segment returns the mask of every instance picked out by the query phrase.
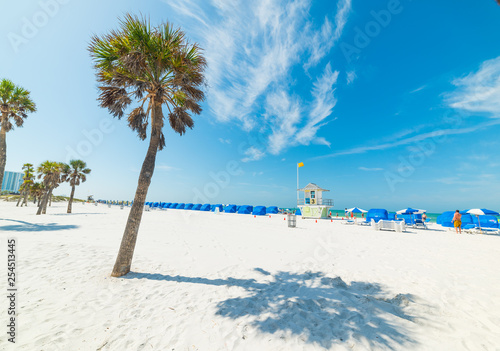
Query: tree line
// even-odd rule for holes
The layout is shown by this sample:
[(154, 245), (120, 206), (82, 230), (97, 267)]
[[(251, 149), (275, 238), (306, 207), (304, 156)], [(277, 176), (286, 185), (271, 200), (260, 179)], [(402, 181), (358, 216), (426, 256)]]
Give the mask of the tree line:
[[(51, 205), (53, 190), (63, 183), (68, 183), (71, 187), (71, 192), (68, 204), (67, 213), (71, 213), (76, 186), (86, 181), (86, 177), (91, 171), (87, 166), (85, 162), (81, 160), (71, 160), (68, 164), (57, 162), (47, 160), (39, 165), (36, 170), (37, 176), (35, 177), (35, 170), (32, 163), (25, 163), (22, 168), (24, 173), (23, 182), (20, 187), (20, 195), (16, 206), (27, 206), (29, 197), (32, 196), (34, 204), (37, 204), (37, 215), (46, 214), (47, 206)], [(40, 179), (40, 182), (36, 182), (35, 178)]]

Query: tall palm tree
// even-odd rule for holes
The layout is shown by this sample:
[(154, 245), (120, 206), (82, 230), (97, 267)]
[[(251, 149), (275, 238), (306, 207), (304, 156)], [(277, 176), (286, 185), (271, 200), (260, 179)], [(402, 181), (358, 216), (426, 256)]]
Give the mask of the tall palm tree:
[(27, 163), (25, 164), (24, 164), (22, 168), (24, 171), (23, 183), (22, 183), (20, 188), (21, 192), (20, 193), (20, 197), (16, 206), (18, 206), (20, 202), (20, 201), (22, 197), (23, 201), (21, 204), (21, 208), (23, 205), (27, 206), (28, 198), (29, 195), (34, 181), (34, 171), (33, 164)]
[(67, 213), (72, 213), (72, 204), (74, 196), (75, 191), (75, 187), (86, 181), (86, 177), (91, 171), (87, 166), (85, 162), (80, 160), (71, 160), (69, 165), (64, 165), (61, 181), (65, 182), (69, 182), (72, 188), (68, 204)]
[(6, 162), (6, 133), (14, 128), (13, 121), (17, 127), (22, 127), (25, 118), (27, 118), (27, 113), (34, 112), (36, 111), (36, 105), (31, 99), (30, 92), (23, 88), (15, 85), (12, 81), (3, 78), (0, 82), (0, 135), (0, 187), (3, 180)]
[(49, 161), (45, 161), (39, 166), (37, 170), (39, 179), (43, 177), (43, 184), (45, 189), (36, 214), (38, 215), (42, 214), (46, 214), (46, 209), (48, 201), (52, 194), (53, 189), (57, 187), (61, 180), (61, 173), (63, 168), (63, 164), (61, 163)]
[[(140, 139), (145, 141), (149, 125), (150, 129), (149, 146), (140, 173), (133, 205), (130, 211), (117, 258), (111, 275), (117, 277), (127, 274), (130, 270), (145, 200), (154, 170), (157, 151), (162, 150), (165, 145), (163, 108), (166, 107), (171, 128), (181, 135), (195, 125), (189, 113), (200, 114), (201, 108), (199, 104), (204, 98), (204, 72), (206, 61), (197, 44), (190, 44), (181, 30), (173, 27), (170, 23), (165, 23), (153, 28), (148, 19), (130, 15), (126, 15), (120, 22), (120, 29), (103, 36), (94, 36), (89, 47), (90, 53), (95, 65), (100, 93), (98, 99), (101, 107), (108, 109), (113, 116), (120, 118), (127, 112), (127, 120), (130, 128), (138, 133)], [(127, 110), (133, 102), (137, 103), (137, 107)]]

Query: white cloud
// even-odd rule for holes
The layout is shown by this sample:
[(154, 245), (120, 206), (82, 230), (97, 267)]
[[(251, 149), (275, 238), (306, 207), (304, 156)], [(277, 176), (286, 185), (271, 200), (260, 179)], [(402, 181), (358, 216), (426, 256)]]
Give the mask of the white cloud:
[(477, 72), (473, 72), (462, 78), (454, 80), (453, 83), (458, 89), (446, 97), (450, 107), (476, 113), (484, 113), (496, 118), (500, 117), (500, 57), (496, 58), (483, 62)]
[(265, 153), (258, 149), (252, 146), (253, 147), (248, 148), (244, 153), (245, 157), (240, 161), (244, 162), (257, 161), (261, 159), (265, 156)]
[(335, 29), (333, 29), (328, 17), (326, 17), (320, 31), (317, 31), (309, 42), (310, 43), (311, 55), (304, 66), (305, 70), (316, 64), (333, 48), (340, 38), (347, 21), (351, 8), (351, 0), (339, 0), (337, 7), (337, 12), (335, 18)]
[(396, 138), (390, 141), (384, 143), (367, 146), (361, 146), (332, 153), (328, 155), (317, 157), (314, 159), (320, 159), (347, 155), (360, 154), (372, 151), (379, 151), (412, 144), (416, 144), (423, 141), (435, 138), (434, 144), (435, 143), (439, 142), (439, 138), (451, 135), (457, 135), (466, 134), (500, 124), (500, 120), (495, 120), (493, 121), (478, 124), (465, 128), (455, 128), (436, 130), (431, 132), (423, 133), (403, 138)]
[(217, 139), (223, 144), (231, 144), (231, 140), (230, 139), (226, 139), (221, 138)]
[[(243, 130), (250, 131), (258, 127), (260, 132), (268, 136), (270, 154), (278, 154), (288, 146), (314, 142), (319, 144), (330, 145), (326, 139), (316, 137), (317, 131), (324, 125), (325, 113), (331, 111), (336, 102), (333, 96), (333, 89), (323, 92), (318, 84), (328, 85), (328, 80), (339, 72), (332, 72), (330, 65), (320, 79), (310, 78), (304, 70), (299, 88), (304, 89), (304, 84), (310, 84), (314, 101), (312, 106), (308, 99), (298, 99), (294, 93), (297, 75), (291, 76), (291, 71), (302, 67), (306, 70), (316, 67), (335, 45), (341, 36), (351, 9), (351, 0), (339, 0), (337, 10), (332, 20), (328, 16), (318, 24), (310, 14), (311, 0), (260, 0), (236, 3), (232, 0), (223, 0), (175, 2), (164, 0), (173, 10), (190, 23), (182, 26), (191, 29), (194, 37), (202, 45), (208, 63), (206, 74), (208, 86), (207, 95), (208, 110), (220, 122), (237, 122)], [(303, 113), (315, 109), (315, 113)]]
[(423, 90), (427, 88), (427, 85), (422, 85), (424, 86), (421, 86), (411, 91), (410, 90), (410, 94), (412, 94)]
[(357, 77), (357, 75), (355, 71), (348, 71), (346, 74), (346, 81), (348, 85), (352, 84)]
[[(334, 95), (334, 85), (336, 84), (338, 76), (338, 71), (332, 72), (329, 62), (324, 70), (323, 75), (319, 77), (313, 85), (313, 89), (311, 93), (313, 99), (310, 105), (306, 107), (302, 107), (298, 99), (291, 97), (284, 91), (268, 95), (266, 102), (266, 117), (272, 121), (271, 126), (272, 132), (269, 136), (269, 147), (270, 153), (276, 155), (281, 153), (285, 149), (292, 146), (301, 145), (308, 145), (312, 143), (328, 146), (330, 146), (330, 142), (323, 138), (317, 136), (317, 132), (322, 126), (326, 124), (325, 119), (330, 116), (337, 101)], [(310, 111), (308, 114), (306, 110)]]
[(166, 171), (177, 171), (181, 169), (171, 166), (169, 166), (165, 164), (157, 164), (155, 168)]

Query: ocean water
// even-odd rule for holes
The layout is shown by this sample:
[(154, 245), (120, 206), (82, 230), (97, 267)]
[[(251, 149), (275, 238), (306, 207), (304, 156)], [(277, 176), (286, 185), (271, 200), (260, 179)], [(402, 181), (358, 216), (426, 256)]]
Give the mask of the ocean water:
[[(441, 213), (426, 213), (428, 218), (429, 222), (436, 223), (436, 220), (439, 215), (441, 215)], [(345, 215), (344, 210), (331, 210), (332, 216), (335, 217), (344, 217)], [(361, 214), (356, 214), (354, 215), (358, 218), (361, 218)], [(389, 213), (394, 213), (396, 212), (389, 211)]]

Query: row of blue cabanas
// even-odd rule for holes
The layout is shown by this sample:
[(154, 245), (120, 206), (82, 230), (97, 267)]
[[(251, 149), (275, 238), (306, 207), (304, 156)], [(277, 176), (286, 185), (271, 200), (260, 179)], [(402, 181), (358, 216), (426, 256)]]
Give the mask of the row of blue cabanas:
[(275, 214), (279, 213), (278, 207), (274, 206), (267, 207), (263, 206), (256, 206), (244, 205), (240, 206), (234, 205), (228, 205), (224, 206), (221, 204), (213, 204), (215, 205), (207, 204), (179, 203), (150, 202), (146, 202), (145, 205), (152, 207), (150, 208), (171, 209), (179, 209), (199, 211), (210, 211), (214, 212), (217, 208), (219, 212), (230, 213), (249, 214), (258, 215)]

